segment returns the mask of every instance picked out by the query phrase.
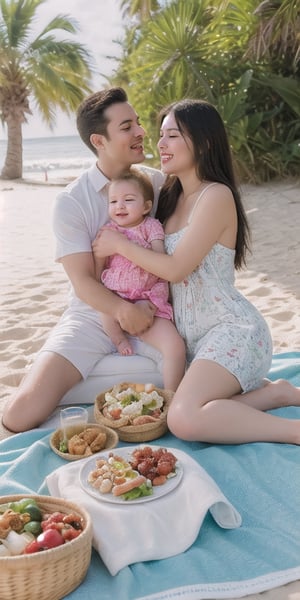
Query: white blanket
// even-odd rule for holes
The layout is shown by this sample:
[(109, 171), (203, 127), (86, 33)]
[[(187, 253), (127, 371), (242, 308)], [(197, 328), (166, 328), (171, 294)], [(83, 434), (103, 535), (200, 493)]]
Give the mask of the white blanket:
[(134, 504), (115, 504), (102, 501), (90, 496), (81, 486), (79, 479), (80, 468), (86, 459), (69, 463), (56, 470), (46, 477), (46, 482), (51, 495), (71, 500), (85, 507), (92, 517), (94, 531), (93, 544), (111, 574), (115, 575), (124, 567), (136, 562), (166, 558), (183, 552), (192, 545), (197, 537), (208, 509), (218, 525), (223, 528), (238, 528), (241, 524), (241, 516), (224, 495), (213, 479), (191, 458), (185, 453), (177, 449), (168, 448), (177, 458), (183, 470), (183, 476), (177, 487), (169, 493), (152, 501)]

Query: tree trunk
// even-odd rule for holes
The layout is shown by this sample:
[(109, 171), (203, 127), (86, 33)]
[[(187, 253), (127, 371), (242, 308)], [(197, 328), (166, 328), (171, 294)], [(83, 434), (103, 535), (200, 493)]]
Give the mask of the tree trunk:
[(8, 139), (6, 156), (4, 165), (1, 174), (1, 179), (17, 179), (22, 178), (22, 169), (23, 165), (22, 156), (22, 125), (18, 118), (9, 117), (7, 120), (7, 134)]

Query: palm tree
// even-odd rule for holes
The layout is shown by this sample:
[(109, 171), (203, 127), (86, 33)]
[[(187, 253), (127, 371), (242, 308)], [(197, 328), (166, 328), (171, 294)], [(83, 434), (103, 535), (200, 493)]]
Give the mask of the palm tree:
[[(119, 62), (119, 67), (109, 82), (114, 85), (122, 85), (127, 89), (130, 100), (138, 108), (147, 132), (146, 151), (148, 155), (156, 156), (156, 143), (157, 137), (156, 116), (161, 106), (182, 97), (202, 97), (213, 103), (218, 109), (227, 127), (232, 148), (237, 160), (241, 177), (250, 181), (266, 180), (273, 177), (298, 174), (300, 157), (299, 138), (300, 127), (299, 34), (299, 18), (300, 0), (176, 0), (160, 1), (160, 9), (155, 11), (155, 18), (126, 27), (122, 58)], [(123, 5), (134, 7), (142, 2), (123, 0)]]
[(201, 95), (213, 103), (220, 92), (219, 85), (224, 66), (218, 69), (216, 64), (210, 65), (207, 59), (207, 28), (212, 19), (213, 11), (211, 7), (211, 0), (179, 0), (166, 4), (165, 8), (159, 11), (154, 19), (139, 27), (139, 31), (132, 40), (132, 30), (127, 28), (130, 46), (127, 52), (128, 38), (125, 38), (123, 57), (119, 63), (120, 67), (114, 77), (109, 80), (114, 84), (125, 85), (133, 104), (138, 107), (147, 131), (146, 150), (147, 154), (154, 155), (157, 136), (156, 117), (157, 113), (162, 106), (177, 99), (188, 96), (193, 97)]
[(91, 78), (92, 68), (91, 56), (85, 47), (72, 40), (60, 41), (57, 34), (64, 32), (74, 34), (78, 30), (77, 23), (65, 15), (59, 15), (52, 19), (38, 35), (33, 36), (32, 29), (38, 7), (46, 0), (0, 0), (1, 13), (0, 18), (0, 117), (3, 125), (7, 125), (7, 150), (5, 162), (1, 175), (2, 179), (17, 179), (22, 177), (22, 124), (27, 122), (27, 115), (32, 114), (31, 102), (35, 103), (44, 120), (51, 128), (55, 121), (55, 108), (59, 107), (64, 112), (68, 114), (75, 110), (85, 93), (90, 91), (89, 84)]
[(300, 20), (300, 5), (299, 0), (294, 1), (288, 0), (263, 0), (253, 13), (259, 17), (259, 22), (255, 34), (249, 44), (249, 53), (252, 53), (257, 61), (265, 57), (272, 58), (280, 57), (282, 63), (296, 72), (300, 59), (300, 40), (299, 36)]
[(158, 0), (121, 0), (121, 8), (125, 8), (123, 14), (130, 17), (137, 17), (140, 22), (142, 23), (148, 20), (153, 15), (151, 14), (160, 8)]

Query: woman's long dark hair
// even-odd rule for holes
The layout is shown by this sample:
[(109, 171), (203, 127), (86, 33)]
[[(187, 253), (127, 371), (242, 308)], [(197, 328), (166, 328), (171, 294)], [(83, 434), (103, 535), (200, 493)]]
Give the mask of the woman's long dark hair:
[[(246, 254), (250, 247), (250, 233), (249, 226), (235, 178), (232, 157), (227, 136), (223, 122), (217, 110), (210, 104), (201, 100), (185, 99), (178, 102), (173, 103), (161, 111), (159, 115), (159, 122), (161, 126), (166, 116), (171, 112), (173, 113), (179, 130), (183, 136), (187, 136), (192, 140), (197, 176), (202, 180), (222, 183), (229, 187), (233, 195), (237, 213), (238, 224), (235, 251), (235, 268), (240, 269), (246, 262)], [(176, 176), (170, 175), (167, 179), (160, 193), (156, 217), (163, 223), (174, 213), (182, 187), (180, 181)]]

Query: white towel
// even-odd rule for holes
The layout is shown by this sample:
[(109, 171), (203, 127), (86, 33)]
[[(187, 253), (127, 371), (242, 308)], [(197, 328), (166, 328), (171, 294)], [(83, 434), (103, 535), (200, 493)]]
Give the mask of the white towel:
[[(238, 528), (242, 521), (239, 513), (227, 499), (216, 483), (197, 462), (180, 450), (168, 448), (177, 458), (183, 469), (183, 476), (177, 487), (169, 493), (152, 501), (134, 504), (115, 504), (96, 499), (82, 489), (79, 479), (80, 468), (86, 459), (69, 463), (59, 468), (46, 477), (46, 482), (51, 495), (71, 500), (85, 507), (90, 514), (93, 522), (93, 544), (111, 574), (115, 575), (124, 567), (136, 562), (161, 559), (173, 556), (183, 552), (192, 545), (197, 537), (208, 509), (218, 525), (223, 528)], [(117, 448), (116, 453), (121, 449)]]

